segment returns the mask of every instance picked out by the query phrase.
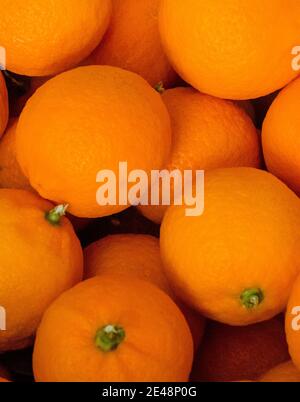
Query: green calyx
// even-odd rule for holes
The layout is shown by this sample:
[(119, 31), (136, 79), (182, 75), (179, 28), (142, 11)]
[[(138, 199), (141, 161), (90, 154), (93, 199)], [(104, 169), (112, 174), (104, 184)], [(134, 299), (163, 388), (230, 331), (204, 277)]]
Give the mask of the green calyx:
[(159, 83), (155, 85), (154, 89), (160, 94), (162, 94), (166, 91), (165, 90), (163, 82), (159, 82)]
[(259, 288), (253, 288), (251, 289), (247, 289), (241, 294), (240, 299), (244, 307), (248, 309), (254, 309), (258, 307), (262, 302), (264, 299), (264, 295), (261, 289)]
[(67, 210), (69, 206), (68, 204), (62, 204), (55, 207), (55, 208), (48, 212), (46, 212), (45, 217), (47, 221), (51, 224), (55, 226), (58, 226), (60, 223), (62, 217), (65, 216)]
[(125, 331), (121, 326), (108, 324), (101, 328), (96, 332), (95, 341), (95, 343), (97, 347), (98, 348), (104, 352), (110, 352), (117, 349), (121, 343), (122, 343), (126, 336)]

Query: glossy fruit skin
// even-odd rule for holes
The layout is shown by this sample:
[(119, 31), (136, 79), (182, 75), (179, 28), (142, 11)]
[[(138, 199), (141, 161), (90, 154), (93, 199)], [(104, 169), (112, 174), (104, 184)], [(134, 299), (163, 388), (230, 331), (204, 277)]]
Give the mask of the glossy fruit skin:
[(158, 13), (161, 0), (112, 0), (113, 8), (112, 19), (108, 30), (103, 40), (98, 47), (87, 60), (88, 64), (106, 65), (110, 65), (122, 68), (136, 73), (142, 76), (153, 87), (160, 82), (167, 88), (175, 84), (178, 79), (177, 75), (171, 66), (162, 48), (158, 26)]
[(45, 76), (59, 73), (75, 66), (92, 52), (100, 42), (108, 26), (111, 14), (111, 0), (91, 0), (87, 2), (83, 0), (55, 0), (48, 2), (41, 0), (28, 0), (25, 8), (23, 0), (13, 0), (15, 1), (1, 0), (0, 45), (6, 49), (6, 69), (21, 75), (36, 76)]
[[(178, 169), (209, 170), (217, 168), (236, 167), (260, 167), (261, 159), (260, 141), (256, 128), (248, 115), (242, 108), (233, 102), (212, 97), (201, 93), (191, 88), (174, 88), (166, 91), (161, 95), (170, 115), (172, 131), (172, 148), (170, 157), (166, 168), (170, 170)], [(149, 219), (160, 225), (167, 207), (163, 206), (143, 206), (138, 209)]]
[(194, 366), (191, 378), (192, 381), (206, 382), (228, 382), (246, 380), (256, 380), (267, 371), (271, 369), (276, 365), (289, 360), (288, 346), (285, 337), (284, 324), (284, 320), (282, 316), (277, 316), (272, 319), (261, 323), (252, 325), (245, 327), (234, 327), (214, 322), (208, 322), (204, 338), (194, 362)]
[(98, 241), (93, 243), (84, 249), (84, 255), (85, 277), (90, 278), (100, 275), (107, 274), (112, 274), (121, 277), (125, 275), (147, 281), (155, 285), (171, 297), (182, 311), (190, 327), (194, 343), (194, 350), (198, 349), (204, 333), (205, 321), (201, 315), (183, 304), (173, 292), (164, 273), (160, 253), (159, 240), (153, 236), (138, 234), (121, 234), (117, 235), (108, 236)]
[(163, 44), (166, 52), (174, 68), (183, 79), (202, 92), (222, 98), (229, 99), (252, 99), (269, 94), (291, 82), (298, 74), (292, 67), (292, 49), (298, 44), (300, 23), (299, 12), (299, 2), (295, 0), (290, 1), (288, 8), (282, 0), (275, 0), (271, 2), (267, 0), (228, 0), (224, 1), (198, 0), (177, 0), (174, 8), (174, 0), (162, 0), (160, 12), (160, 30)]
[(299, 317), (300, 295), (300, 278), (299, 276), (294, 285), (292, 292), (291, 292), (286, 312), (286, 332), (287, 340), (289, 347), (289, 351), (294, 364), (300, 371), (300, 330), (298, 329), (299, 323), (299, 319), (296, 317)]
[(54, 226), (45, 219), (45, 213), (53, 208), (52, 204), (27, 191), (0, 189), (0, 204), (1, 226), (0, 235), (1, 247), (0, 280), (0, 293), (1, 305), (6, 309), (6, 331), (1, 331), (0, 338), (0, 352), (24, 348), (31, 344), (37, 327), (45, 310), (52, 302), (57, 297), (64, 291), (78, 283), (82, 278), (83, 262), (81, 246), (70, 223), (63, 217), (59, 226)]
[[(170, 207), (165, 216), (161, 230), (161, 251), (166, 273), (175, 292), (188, 304), (194, 307), (209, 318), (231, 325), (246, 325), (270, 319), (284, 310), (295, 279), (299, 273), (299, 243), (300, 205), (298, 197), (281, 182), (269, 173), (251, 168), (234, 168), (230, 169), (218, 169), (205, 174), (205, 207), (203, 215), (196, 217), (186, 217), (184, 207)], [(242, 297), (247, 298), (248, 291), (253, 289), (257, 294), (256, 305), (248, 308)]]
[[(187, 325), (181, 312), (166, 294), (150, 283), (133, 278), (122, 278), (121, 282), (118, 276), (104, 275), (83, 282), (57, 299), (44, 316), (38, 331), (34, 350), (33, 363), (35, 378), (37, 382), (79, 382), (160, 381), (187, 381), (191, 366), (193, 355), (192, 339)], [(98, 329), (110, 323), (121, 326), (125, 331), (125, 338), (116, 350), (105, 352), (96, 347), (94, 338)]]
[(96, 194), (100, 186), (96, 181), (99, 170), (112, 170), (118, 178), (119, 162), (128, 162), (128, 173), (134, 169), (141, 169), (149, 173), (151, 169), (160, 169), (167, 159), (170, 151), (171, 133), (169, 116), (159, 94), (137, 75), (118, 68), (106, 66), (89, 66), (75, 69), (55, 77), (39, 88), (28, 102), (20, 117), (17, 132), (17, 157), (21, 167), (33, 187), (40, 195), (57, 203), (66, 203), (70, 205), (69, 212), (76, 216), (86, 218), (100, 217), (119, 212), (127, 208), (127, 205), (115, 205), (101, 206), (97, 203)]
[(16, 132), (18, 120), (16, 119), (11, 119), (4, 135), (0, 142), (0, 188), (4, 188), (19, 189), (33, 191), (28, 180), (24, 175), (17, 161), (16, 156)]
[(295, 150), (300, 146), (300, 142), (298, 134), (300, 127), (300, 118), (299, 111), (300, 103), (299, 99), (300, 91), (300, 79), (297, 79), (280, 92), (272, 104), (268, 112), (263, 125), (262, 137), (263, 141), (263, 150), (268, 170), (278, 177), (299, 195), (300, 193), (300, 158), (298, 154)]
[(8, 104), (8, 95), (6, 86), (4, 78), (2, 73), (0, 70), (0, 137), (2, 136), (4, 132), (8, 122), (9, 109)]
[(282, 382), (286, 382), (290, 383), (295, 382), (300, 382), (300, 372), (295, 366), (292, 361), (289, 361), (284, 363), (277, 366), (265, 374), (260, 378), (260, 382), (274, 382), (278, 383)]

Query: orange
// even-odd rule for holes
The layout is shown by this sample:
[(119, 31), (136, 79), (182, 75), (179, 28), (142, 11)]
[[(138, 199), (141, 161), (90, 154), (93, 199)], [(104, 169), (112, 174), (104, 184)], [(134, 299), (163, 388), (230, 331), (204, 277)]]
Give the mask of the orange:
[[(172, 136), (172, 152), (167, 166), (168, 170), (180, 169), (207, 170), (216, 168), (242, 166), (260, 167), (260, 147), (259, 138), (255, 126), (246, 112), (233, 102), (216, 98), (200, 93), (192, 88), (176, 88), (164, 92), (162, 98), (166, 105), (171, 118)], [(161, 222), (167, 207), (163, 206), (144, 206), (139, 209), (146, 217), (157, 223)]]
[(300, 202), (297, 196), (275, 177), (266, 172), (251, 168), (227, 168), (207, 172), (205, 179), (205, 206), (203, 215), (191, 217), (186, 216), (185, 206), (173, 206), (168, 209), (161, 228), (161, 251), (166, 273), (176, 293), (188, 304), (196, 308), (209, 318), (231, 325), (246, 325), (270, 319), (285, 309), (293, 283), (300, 270), (299, 254), (300, 240), (299, 226), (300, 222)]
[(299, 111), (300, 103), (299, 99), (300, 93), (300, 79), (297, 79), (283, 90), (276, 98), (269, 110), (263, 125), (263, 146), (264, 154), (268, 170), (285, 182), (291, 188), (300, 195), (300, 157), (297, 152), (300, 142), (298, 134), (300, 129), (300, 116)]
[(260, 382), (278, 382), (276, 383), (285, 382), (291, 383), (294, 382), (300, 382), (300, 371), (296, 368), (292, 362), (293, 361), (289, 361), (284, 363), (277, 366), (265, 374), (260, 378)]
[(9, 381), (3, 378), (0, 378), (0, 382), (9, 382)]
[(166, 87), (173, 85), (177, 80), (177, 76), (164, 53), (161, 43), (158, 26), (158, 13), (161, 0), (112, 0), (113, 7), (112, 20), (108, 30), (103, 40), (99, 46), (88, 59), (88, 64), (100, 64), (116, 66), (136, 73), (140, 75), (144, 78), (153, 86), (162, 81)]
[(0, 331), (0, 352), (23, 348), (31, 343), (36, 329), (45, 310), (55, 298), (82, 279), (82, 252), (80, 244), (69, 221), (61, 216), (65, 208), (57, 208), (53, 209), (53, 205), (30, 192), (19, 190), (0, 189), (0, 241), (1, 245), (0, 268), (0, 303), (6, 313), (6, 331)]
[(174, 300), (184, 314), (190, 327), (193, 337), (195, 349), (197, 349), (201, 341), (204, 330), (204, 321), (201, 316), (180, 302), (170, 287), (163, 270), (160, 252), (159, 240), (153, 236), (138, 234), (121, 234), (106, 237), (89, 245), (84, 251), (85, 275), (88, 278), (104, 274), (127, 275), (151, 282), (162, 290)]
[(8, 95), (6, 85), (1, 70), (0, 73), (0, 138), (5, 130), (8, 120)]
[(175, 0), (162, 0), (160, 15), (160, 28), (163, 45), (168, 56), (175, 69), (183, 79), (200, 91), (222, 98), (231, 99), (251, 99), (266, 95), (284, 86), (294, 79), (298, 73), (292, 67), (293, 56), (292, 51), (299, 43), (300, 17), (300, 5), (298, 0), (290, 0), (288, 4), (281, 0), (225, 0)]
[(168, 158), (171, 138), (169, 116), (159, 94), (137, 75), (118, 68), (105, 66), (81, 67), (60, 75), (50, 80), (37, 90), (28, 102), (20, 117), (17, 132), (17, 157), (22, 169), (33, 187), (45, 198), (60, 203), (70, 204), (69, 212), (75, 216), (89, 218), (105, 216), (127, 209), (127, 205), (99, 205), (95, 197), (100, 185), (95, 181), (99, 170), (111, 170), (116, 176), (118, 186), (119, 162), (128, 162), (128, 173), (137, 168), (148, 172), (152, 169), (160, 169)]
[(269, 370), (275, 366), (290, 359), (285, 336), (283, 316), (276, 316), (275, 318), (261, 323), (252, 325), (245, 327), (235, 327), (229, 326), (215, 322), (209, 322), (207, 325), (205, 335), (198, 354), (194, 362), (194, 366), (191, 378), (193, 381), (210, 382), (228, 382), (244, 380), (255, 380)]
[(6, 49), (6, 66), (8, 70), (22, 75), (37, 76), (44, 76), (58, 73), (74, 66), (89, 55), (97, 46), (106, 31), (111, 15), (111, 0), (63, 0), (53, 0), (49, 2), (42, 0), (28, 0), (24, 6), (24, 0), (1, 0), (0, 45)]
[(34, 351), (33, 364), (35, 379), (39, 382), (107, 382), (118, 382), (187, 381), (191, 366), (193, 355), (192, 339), (187, 325), (179, 309), (166, 294), (150, 283), (133, 278), (123, 277), (121, 281), (117, 275), (103, 275), (84, 282), (64, 294), (54, 302), (45, 314), (38, 330)]
[(18, 189), (31, 190), (31, 187), (27, 178), (24, 176), (16, 159), (16, 137), (17, 119), (12, 119), (9, 124), (4, 136), (0, 141), (0, 188), (13, 188)]
[(289, 347), (290, 354), (294, 364), (300, 371), (300, 276), (295, 283), (289, 299), (288, 305), (286, 313), (286, 331), (287, 339)]

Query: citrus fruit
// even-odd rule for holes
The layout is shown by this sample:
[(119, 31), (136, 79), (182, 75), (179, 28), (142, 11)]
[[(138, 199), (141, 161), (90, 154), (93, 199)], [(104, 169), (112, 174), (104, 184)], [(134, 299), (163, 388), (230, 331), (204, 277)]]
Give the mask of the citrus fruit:
[(12, 119), (9, 124), (5, 133), (3, 137), (0, 141), (0, 188), (13, 188), (17, 189), (32, 190), (28, 180), (24, 175), (17, 161), (16, 156), (16, 137), (17, 119)]
[[(171, 171), (175, 169), (209, 170), (210, 169), (240, 166), (259, 167), (260, 163), (260, 147), (259, 138), (255, 126), (246, 112), (233, 102), (216, 98), (200, 93), (192, 88), (177, 88), (164, 91), (162, 98), (167, 107), (171, 119), (172, 135), (172, 151), (166, 168)], [(143, 206), (139, 209), (145, 216), (156, 223), (161, 223), (163, 217), (167, 207), (162, 206)]]
[(52, 204), (27, 191), (0, 189), (0, 220), (1, 224), (0, 237), (1, 246), (0, 267), (0, 295), (1, 305), (6, 311), (6, 331), (0, 331), (0, 352), (23, 348), (31, 343), (36, 329), (44, 311), (58, 295), (81, 280), (82, 276), (82, 252), (80, 244), (69, 221), (62, 216), (64, 208), (53, 208)]
[(162, 81), (167, 88), (172, 85), (177, 81), (177, 76), (170, 64), (162, 48), (158, 26), (158, 13), (161, 0), (112, 0), (113, 8), (112, 19), (108, 30), (103, 40), (97, 48), (87, 60), (89, 64), (100, 64), (116, 66), (139, 74), (153, 86)]
[(268, 170), (285, 182), (291, 188), (300, 195), (300, 157), (296, 151), (300, 144), (298, 134), (300, 127), (300, 116), (299, 112), (300, 104), (299, 98), (300, 92), (300, 79), (297, 79), (283, 90), (276, 98), (269, 110), (263, 125), (263, 146), (264, 154)]
[(159, 95), (138, 75), (118, 68), (105, 66), (89, 66), (75, 69), (62, 74), (50, 80), (37, 90), (28, 102), (20, 117), (17, 132), (17, 157), (23, 171), (40, 195), (59, 204), (66, 203), (70, 205), (69, 212), (75, 216), (90, 218), (110, 215), (127, 208), (126, 202), (122, 205), (116, 201), (106, 205), (97, 204), (96, 195), (100, 187), (96, 180), (99, 171), (106, 170), (115, 174), (117, 189), (119, 184), (118, 175), (120, 162), (127, 162), (128, 172), (139, 169), (149, 173), (151, 169), (160, 169), (168, 158), (171, 138), (169, 117), (166, 108)]
[(103, 275), (84, 282), (59, 297), (46, 312), (37, 333), (33, 359), (35, 379), (39, 382), (86, 382), (92, 382), (173, 381), (186, 381), (190, 372), (193, 355), (192, 339), (187, 325), (179, 309), (166, 294), (148, 282), (129, 277), (120, 279), (114, 275)]
[(300, 217), (300, 202), (297, 196), (275, 177), (266, 172), (251, 168), (227, 168), (207, 172), (205, 179), (205, 206), (203, 215), (191, 217), (186, 216), (185, 206), (171, 206), (166, 213), (161, 230), (161, 251), (166, 273), (176, 293), (189, 305), (193, 306), (209, 318), (231, 325), (246, 325), (270, 319), (285, 309), (293, 283), (299, 272), (300, 267), (299, 258), (300, 237), (299, 233)]
[(287, 339), (289, 347), (290, 354), (294, 364), (300, 371), (300, 276), (296, 281), (290, 296), (286, 313), (286, 331)]
[(284, 321), (282, 316), (277, 316), (272, 319), (264, 322), (244, 327), (234, 327), (214, 322), (207, 323), (204, 338), (194, 362), (194, 366), (191, 378), (194, 381), (209, 382), (228, 382), (244, 380), (255, 380), (269, 370), (275, 366), (290, 359), (284, 329)]
[(83, 0), (53, 0), (49, 2), (42, 0), (28, 0), (25, 6), (23, 0), (16, 0), (12, 2), (7, 0), (1, 0), (0, 45), (6, 50), (6, 69), (22, 75), (41, 76), (55, 74), (73, 67), (86, 57), (97, 47), (107, 28), (111, 14), (111, 0), (91, 0), (87, 2)]
[(266, 95), (285, 86), (297, 76), (298, 72), (294, 70), (292, 64), (293, 58), (292, 51), (299, 42), (300, 19), (299, 14), (300, 7), (298, 0), (291, 0), (288, 5), (281, 0), (255, 0), (251, 1), (247, 0), (177, 0), (175, 5), (173, 0), (162, 0), (160, 12), (160, 29), (163, 46), (173, 66), (182, 78), (194, 87), (201, 91), (221, 98), (232, 99), (251, 99)]
[(159, 240), (153, 236), (138, 234), (121, 234), (119, 235), (111, 235), (93, 243), (84, 249), (85, 277), (90, 278), (98, 275), (111, 274), (118, 276), (125, 275), (148, 281), (160, 288), (174, 300), (183, 313), (190, 327), (193, 337), (195, 349), (197, 349), (201, 341), (204, 331), (204, 319), (197, 313), (180, 302), (170, 287), (163, 270), (160, 252)]
[(290, 383), (295, 382), (300, 382), (300, 372), (295, 366), (292, 361), (288, 361), (277, 366), (266, 373), (260, 378), (260, 382), (286, 382)]
[(5, 130), (8, 120), (8, 95), (6, 85), (1, 70), (0, 73), (0, 138)]

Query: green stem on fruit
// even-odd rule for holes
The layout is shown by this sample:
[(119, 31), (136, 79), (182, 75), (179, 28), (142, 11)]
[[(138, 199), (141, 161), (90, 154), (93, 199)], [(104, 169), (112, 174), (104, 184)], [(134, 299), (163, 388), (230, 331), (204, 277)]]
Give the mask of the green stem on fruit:
[(45, 217), (48, 222), (55, 226), (58, 226), (60, 223), (62, 217), (65, 216), (67, 210), (69, 206), (68, 204), (61, 204), (52, 209), (51, 211), (47, 212), (46, 211)]
[(117, 349), (121, 343), (122, 343), (125, 338), (125, 331), (121, 326), (109, 324), (101, 328), (96, 332), (95, 341), (96, 346), (104, 352), (109, 352)]
[(264, 299), (264, 295), (261, 289), (259, 288), (253, 288), (251, 289), (247, 289), (241, 294), (240, 299), (244, 307), (248, 309), (252, 309), (256, 308), (261, 304)]
[(162, 81), (160, 82), (159, 83), (155, 85), (154, 89), (160, 94), (163, 94), (165, 91), (164, 85)]

